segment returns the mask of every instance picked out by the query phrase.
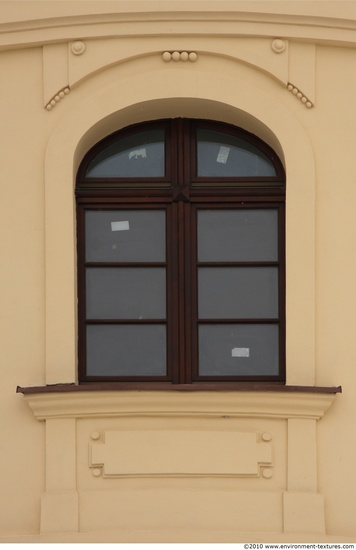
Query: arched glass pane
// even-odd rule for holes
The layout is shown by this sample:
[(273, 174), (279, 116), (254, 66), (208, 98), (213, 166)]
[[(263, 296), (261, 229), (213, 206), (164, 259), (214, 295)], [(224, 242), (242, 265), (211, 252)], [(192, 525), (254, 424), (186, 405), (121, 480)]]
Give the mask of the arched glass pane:
[(164, 141), (165, 135), (164, 129), (156, 129), (148, 131), (142, 131), (124, 138), (117, 139), (93, 158), (86, 171), (85, 177), (104, 178), (132, 178), (163, 177), (165, 174), (165, 145)]
[(265, 154), (256, 147), (247, 141), (221, 132), (203, 129), (197, 129), (197, 177), (272, 177), (277, 175), (276, 170), (272, 162)]

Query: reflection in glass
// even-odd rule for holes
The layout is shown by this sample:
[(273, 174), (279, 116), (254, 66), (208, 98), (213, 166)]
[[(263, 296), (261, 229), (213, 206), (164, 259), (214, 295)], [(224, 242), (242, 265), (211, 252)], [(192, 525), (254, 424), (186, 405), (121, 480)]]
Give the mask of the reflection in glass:
[(197, 177), (257, 177), (276, 176), (276, 171), (272, 163), (268, 157), (256, 147), (243, 139), (239, 138), (220, 132), (209, 130), (197, 129), (198, 152), (197, 159)]
[(87, 325), (87, 375), (92, 376), (166, 376), (166, 327), (162, 325)]
[(112, 178), (163, 177), (165, 174), (165, 148), (164, 143), (165, 133), (163, 129), (155, 129), (157, 130), (144, 131), (125, 138), (118, 139), (112, 143), (92, 159), (88, 167), (85, 176), (99, 178)]
[(86, 261), (95, 262), (164, 262), (166, 257), (165, 211), (161, 210), (86, 210), (85, 215), (86, 237)]
[(214, 325), (200, 325), (199, 330), (199, 375), (204, 376), (253, 376), (278, 375), (279, 368), (278, 331), (278, 326), (273, 324), (216, 324)]
[(88, 268), (86, 274), (87, 301), (86, 312), (88, 319), (166, 319), (166, 307), (165, 268)]
[(237, 209), (233, 210), (215, 209), (198, 211), (198, 261), (202, 262), (213, 261), (278, 261), (278, 209)]
[(199, 268), (199, 319), (225, 319), (278, 318), (278, 269), (273, 267), (229, 267), (219, 268)]

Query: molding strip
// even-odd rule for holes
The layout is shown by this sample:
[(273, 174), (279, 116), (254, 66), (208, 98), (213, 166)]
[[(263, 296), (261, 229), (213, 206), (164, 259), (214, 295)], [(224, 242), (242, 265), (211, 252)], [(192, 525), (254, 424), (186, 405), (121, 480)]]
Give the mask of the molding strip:
[[(223, 10), (221, 2), (213, 2), (209, 9), (201, 10), (201, 4), (192, 0), (188, 5), (183, 2), (167, 2), (163, 11), (160, 2), (158, 7), (156, 2), (148, 2), (143, 11), (141, 3), (132, 2), (118, 3), (114, 13), (105, 6), (105, 2), (101, 3), (100, 12), (83, 14), (72, 5), (65, 9), (62, 2), (59, 14), (45, 17), (42, 3), (28, 1), (28, 10), (32, 18), (19, 22), (16, 12), (9, 13), (7, 22), (0, 24), (0, 50), (70, 41), (75, 35), (77, 40), (113, 36), (122, 36), (123, 32), (127, 35), (134, 36), (138, 34), (167, 35), (167, 21), (170, 27), (169, 34), (191, 34), (191, 28), (187, 29), (187, 22), (195, 22), (195, 31), (201, 35), (266, 36), (277, 36), (281, 34), (288, 39), (305, 39), (320, 42), (335, 42), (342, 45), (356, 46), (356, 10), (342, 9), (336, 14), (323, 6), (320, 12), (320, 2), (315, 3), (314, 12), (310, 15), (297, 15), (293, 13), (268, 13), (268, 5), (263, 12), (249, 12), (239, 9), (231, 10), (230, 2), (226, 3)], [(142, 32), (142, 24), (152, 28), (146, 32)], [(10, 3), (19, 11), (19, 2), (14, 1)], [(298, 2), (290, 2), (292, 11)], [(131, 11), (127, 9), (128, 4)]]
[(184, 393), (155, 391), (148, 392), (140, 391), (118, 392), (113, 391), (48, 393), (25, 394), (24, 397), (37, 420), (45, 420), (59, 418), (84, 418), (142, 416), (167, 417), (219, 417), (223, 416), (238, 417), (255, 417), (287, 419), (292, 418), (314, 419), (318, 420), (322, 418), (336, 397), (335, 393), (270, 392), (255, 392), (251, 391), (239, 392), (188, 392)]

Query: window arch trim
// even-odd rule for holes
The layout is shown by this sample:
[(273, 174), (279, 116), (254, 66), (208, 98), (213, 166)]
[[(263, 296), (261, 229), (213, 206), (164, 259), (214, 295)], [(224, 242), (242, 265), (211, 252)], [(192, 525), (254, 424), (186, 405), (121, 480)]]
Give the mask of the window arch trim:
[[(219, 83), (219, 93), (210, 91), (208, 78), (203, 77), (199, 98), (186, 89), (184, 96), (177, 97), (178, 78), (166, 80), (168, 101), (162, 101), (161, 88), (157, 88), (157, 82), (149, 82), (146, 88), (139, 87), (142, 75), (131, 74), (126, 85), (137, 92), (134, 100), (121, 100), (121, 82), (112, 90), (106, 91), (101, 89), (78, 104), (74, 119), (72, 112), (65, 114), (49, 136), (45, 159), (45, 221), (46, 281), (45, 290), (46, 312), (46, 354), (45, 359), (47, 384), (66, 383), (73, 384), (77, 379), (76, 286), (75, 211), (73, 198), (77, 168), (81, 159), (90, 146), (118, 126), (140, 119), (146, 112), (146, 118), (163, 118), (169, 116), (173, 102), (175, 107), (174, 112), (184, 116), (191, 116), (191, 107), (203, 115), (227, 120), (227, 109), (230, 122), (238, 123), (242, 114), (245, 126), (268, 137), (267, 142), (278, 144), (275, 148), (288, 168), (287, 235), (287, 319), (287, 361), (288, 365), (287, 382), (292, 385), (314, 385), (316, 375), (315, 354), (315, 166), (313, 151), (308, 134), (294, 113), (276, 99), (251, 86), (247, 80), (241, 81), (238, 89), (232, 87), (231, 73), (226, 72)], [(303, 225), (300, 224), (300, 212), (303, 212)], [(301, 264), (303, 268), (303, 278), (299, 277)], [(304, 247), (297, 247), (302, 237)], [(223, 87), (225, 96), (222, 100), (220, 92)], [(190, 97), (188, 108), (185, 97)], [(204, 91), (209, 90), (209, 97)]]

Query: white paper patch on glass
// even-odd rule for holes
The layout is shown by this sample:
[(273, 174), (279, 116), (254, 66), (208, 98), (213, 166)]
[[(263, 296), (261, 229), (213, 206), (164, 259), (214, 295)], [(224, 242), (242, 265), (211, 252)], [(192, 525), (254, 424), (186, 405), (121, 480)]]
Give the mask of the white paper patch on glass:
[(230, 148), (225, 146), (220, 146), (218, 155), (216, 161), (216, 162), (226, 164), (227, 162), (230, 150)]
[(129, 230), (129, 221), (114, 221), (116, 222), (111, 222), (111, 230), (114, 231), (120, 231)]
[(231, 352), (231, 356), (234, 357), (249, 357), (250, 355), (250, 349), (248, 348), (233, 348)]
[(129, 153), (129, 159), (133, 158), (137, 159), (140, 158), (146, 158), (147, 156), (146, 148), (142, 148), (140, 149), (134, 150)]

